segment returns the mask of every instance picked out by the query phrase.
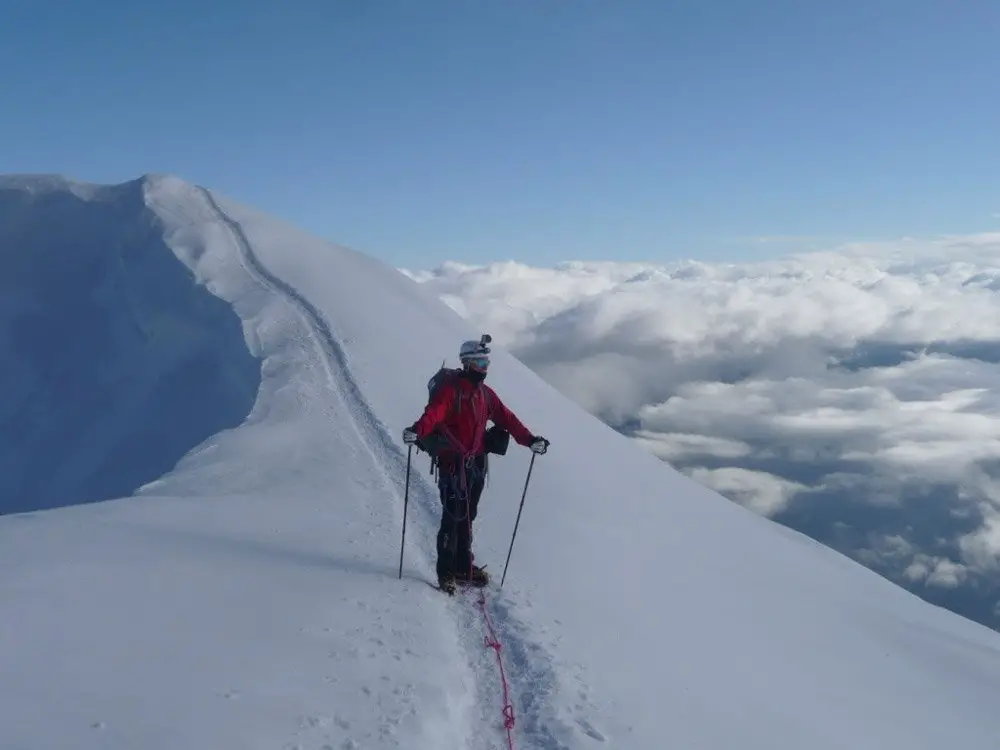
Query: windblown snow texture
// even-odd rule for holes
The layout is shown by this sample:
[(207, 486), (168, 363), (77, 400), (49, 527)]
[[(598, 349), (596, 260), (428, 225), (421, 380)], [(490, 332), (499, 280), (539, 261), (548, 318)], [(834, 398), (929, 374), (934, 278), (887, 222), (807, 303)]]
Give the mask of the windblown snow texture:
[[(0, 518), (0, 601), (8, 615), (0, 626), (0, 747), (188, 748), (503, 748), (502, 690), (474, 594), (445, 598), (431, 588), (438, 501), (423, 455), (414, 457), (403, 580), (396, 579), (406, 460), (399, 432), (420, 414), (427, 378), (475, 331), (416, 283), (371, 258), (327, 243), (218, 195), (169, 177), (151, 177), (113, 189), (26, 177), (7, 181), (0, 236), (22, 238), (2, 248), (5, 265), (31, 267), (21, 254), (72, 255), (73, 224), (114, 237), (141, 235), (149, 258), (129, 300), (105, 303), (94, 338), (147, 319), (134, 310), (156, 310), (157, 347), (142, 348), (163, 379), (180, 384), (169, 364), (208, 351), (217, 358), (195, 385), (243, 392), (225, 407), (199, 389), (150, 391), (146, 415), (170, 410), (201, 426), (178, 462), (163, 449), (164, 467), (131, 476), (118, 500)], [(551, 450), (536, 461), (505, 589), (488, 594), (517, 717), (515, 746), (543, 750), (700, 748), (790, 750), (991, 747), (1000, 729), (994, 696), (1000, 693), (1000, 635), (923, 602), (825, 547), (752, 514), (688, 480), (562, 397), (496, 346), (490, 382), (532, 431), (552, 439)], [(35, 352), (31, 373), (7, 377), (25, 392), (33, 382), (52, 382), (66, 362), (128, 383), (131, 347), (84, 368), (88, 348), (63, 351), (70, 314), (40, 292), (42, 274), (21, 272), (23, 295), (3, 294), (0, 327), (10, 338), (18, 309), (60, 321), (56, 335), (22, 335), (18, 345)], [(499, 573), (506, 555), (530, 456), (516, 446), (494, 462), (474, 534), (477, 560)], [(33, 400), (53, 434), (93, 423), (55, 418), (93, 407), (52, 385)], [(17, 447), (42, 476), (47, 465), (92, 471), (86, 451)], [(122, 246), (92, 240), (88, 268), (115, 267)], [(38, 200), (77, 206), (60, 236)], [(66, 300), (88, 299), (93, 287), (81, 271), (79, 288), (64, 278)], [(112, 486), (118, 472), (93, 470)], [(55, 493), (48, 505), (70, 505)]]

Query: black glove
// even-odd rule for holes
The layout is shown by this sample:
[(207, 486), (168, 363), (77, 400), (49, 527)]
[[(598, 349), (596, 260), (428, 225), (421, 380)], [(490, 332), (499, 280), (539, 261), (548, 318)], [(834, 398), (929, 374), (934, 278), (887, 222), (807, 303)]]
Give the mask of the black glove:
[(534, 454), (545, 454), (549, 445), (549, 441), (543, 437), (539, 436), (532, 436), (530, 444), (530, 448)]

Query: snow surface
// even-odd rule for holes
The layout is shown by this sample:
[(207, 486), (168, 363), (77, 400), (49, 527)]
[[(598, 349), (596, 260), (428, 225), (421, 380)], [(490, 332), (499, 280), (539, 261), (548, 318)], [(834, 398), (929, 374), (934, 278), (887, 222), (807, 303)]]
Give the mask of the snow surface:
[(0, 453), (0, 513), (20, 512), (119, 497), (170, 470), (187, 451), (222, 429), (237, 426), (252, 407), (261, 382), (260, 363), (247, 349), (242, 337), (242, 323), (230, 305), (197, 284), (167, 245), (154, 214), (145, 208), (142, 182), (102, 188), (57, 180), (0, 180), (0, 359), (0, 435), (5, 448)]
[[(243, 418), (197, 440), (171, 470), (118, 499), (0, 517), (0, 748), (335, 748), (483, 749), (505, 747), (498, 670), (472, 593), (448, 600), (431, 586), (438, 503), (423, 454), (413, 456), (404, 576), (397, 580), (406, 455), (398, 436), (421, 412), (427, 377), (476, 331), (413, 280), (369, 257), (330, 244), (237, 203), (168, 176), (103, 190), (45, 177), (0, 181), (0, 254), (5, 268), (20, 264), (28, 246), (9, 242), (11, 225), (56, 261), (74, 248), (59, 245), (44, 214), (18, 214), (27, 194), (116, 207), (121, 222), (149, 220), (145, 258), (168, 246), (179, 268), (159, 271), (165, 286), (110, 285), (102, 292), (179, 325), (200, 321), (207, 330), (170, 335), (167, 347), (113, 349), (117, 376), (154, 371), (175, 380), (168, 354), (191, 333), (192, 347), (219, 355), (203, 376), (222, 368), (246, 388), (246, 361), (259, 362), (256, 396)], [(741, 508), (678, 473), (565, 399), (496, 344), (490, 382), (529, 428), (552, 439), (551, 453), (536, 460), (505, 588), (487, 593), (516, 707), (515, 747), (541, 750), (619, 748), (684, 750), (993, 747), (1000, 729), (1000, 635), (928, 604), (825, 547)], [(500, 577), (531, 455), (514, 444), (506, 457), (495, 459), (475, 530), (477, 559)], [(58, 306), (48, 273), (21, 273), (18, 294), (1, 286), (0, 312), (7, 321), (11, 303)], [(26, 453), (4, 415), (2, 457), (67, 464), (58, 443), (37, 442)], [(202, 398), (194, 411), (173, 399), (178, 421), (232, 421), (232, 401)], [(44, 392), (38, 418), (58, 426), (73, 377)], [(241, 323), (234, 328), (218, 310), (192, 316), (201, 290), (226, 303)], [(109, 364), (80, 347), (74, 355), (74, 376), (93, 378)], [(33, 346), (62, 363), (49, 330), (37, 330)], [(91, 429), (90, 441), (105, 438), (104, 428), (67, 420), (65, 430)], [(17, 349), (0, 349), (15, 370)], [(184, 271), (192, 289), (179, 289), (177, 272)], [(158, 414), (159, 430), (178, 425)], [(101, 309), (124, 314), (120, 300)]]

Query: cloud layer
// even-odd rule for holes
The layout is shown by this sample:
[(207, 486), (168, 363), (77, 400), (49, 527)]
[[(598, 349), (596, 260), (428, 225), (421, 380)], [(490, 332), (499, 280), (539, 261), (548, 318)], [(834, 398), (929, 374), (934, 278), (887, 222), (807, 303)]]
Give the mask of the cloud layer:
[(511, 262), (479, 267), (449, 263), (433, 271), (408, 272), (582, 406), (688, 474), (741, 504), (821, 540), (929, 599), (996, 628), (1000, 622), (1000, 498), (1000, 233), (921, 241), (848, 245), (835, 251), (747, 265), (573, 263), (538, 269)]

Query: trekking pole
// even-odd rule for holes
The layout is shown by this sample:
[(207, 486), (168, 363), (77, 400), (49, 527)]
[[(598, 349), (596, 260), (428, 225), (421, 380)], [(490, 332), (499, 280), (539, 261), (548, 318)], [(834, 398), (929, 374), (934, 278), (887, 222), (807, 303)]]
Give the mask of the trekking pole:
[(402, 576), (403, 557), (405, 541), (408, 499), (412, 450), (412, 445), (408, 446), (406, 475), (404, 499), (404, 512), (402, 528), (402, 534), (400, 554), (399, 573), (399, 580)]
[(511, 555), (512, 550), (525, 500), (526, 494), (536, 456), (533, 452), (527, 475), (518, 513), (504, 570), (501, 581), (500, 587), (502, 589)]

